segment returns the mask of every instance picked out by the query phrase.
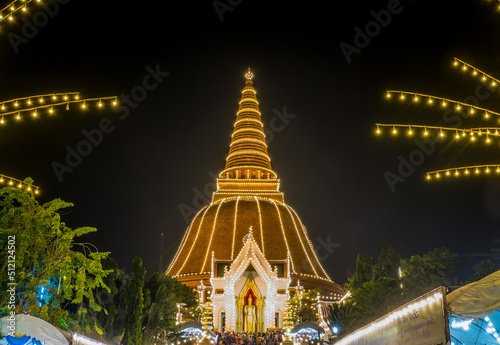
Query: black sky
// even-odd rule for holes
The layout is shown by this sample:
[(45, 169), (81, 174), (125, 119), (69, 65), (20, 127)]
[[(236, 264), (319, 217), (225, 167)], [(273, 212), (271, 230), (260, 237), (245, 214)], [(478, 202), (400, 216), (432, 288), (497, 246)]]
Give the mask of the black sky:
[[(59, 197), (76, 205), (64, 218), (70, 227), (95, 226), (99, 231), (87, 237), (102, 251), (110, 251), (121, 266), (128, 266), (134, 256), (141, 256), (149, 272), (159, 270), (160, 232), (165, 235), (163, 268), (167, 266), (187, 226), (178, 206), (183, 204), (194, 208), (195, 192), (211, 188), (213, 174), (222, 171), (247, 66), (251, 66), (265, 126), (278, 111), (296, 115), (280, 132), (276, 132), (269, 146), (273, 167), (280, 177), (286, 203), (297, 211), (315, 244), (330, 241), (339, 244), (324, 262), (325, 267), (340, 284), (353, 269), (357, 252), (376, 257), (382, 248), (393, 245), (404, 258), (444, 245), (461, 255), (457, 278), (462, 279), (471, 273), (471, 266), (486, 257), (500, 251), (500, 179), (470, 178), (437, 183), (425, 182), (425, 171), (460, 165), (499, 163), (499, 141), (488, 147), (482, 144), (462, 145), (445, 141), (392, 192), (383, 175), (387, 170), (397, 173), (400, 155), (407, 159), (417, 147), (412, 139), (374, 136), (375, 122), (445, 124), (442, 110), (385, 101), (385, 90), (394, 89), (428, 93), (460, 100), (474, 94), (478, 81), (450, 67), (455, 56), (500, 77), (500, 14), (495, 1), (402, 1), (388, 24), (348, 63), (339, 46), (343, 42), (354, 45), (355, 27), (363, 29), (373, 18), (371, 11), (379, 12), (396, 2), (392, 1), (336, 2), (332, 9), (326, 2), (242, 1), (220, 18), (211, 1), (135, 3), (111, 0), (92, 3), (74, 0), (58, 2), (59, 8), (35, 34), (14, 49), (13, 35), (24, 36), (41, 8), (33, 7), (24, 20), (1, 24), (0, 61), (2, 100), (50, 92), (79, 91), (85, 97), (130, 95), (142, 83), (148, 67), (170, 73), (123, 119), (108, 109), (97, 111), (60, 110), (53, 118), (45, 115), (0, 127), (2, 161), (0, 173), (20, 178), (31, 176), (42, 189), (41, 203)], [(82, 131), (97, 129), (102, 118), (109, 118), (115, 127), (60, 183), (51, 165), (56, 161), (65, 164), (67, 146), (74, 149), (85, 137)], [(500, 90), (479, 105), (500, 110)]]

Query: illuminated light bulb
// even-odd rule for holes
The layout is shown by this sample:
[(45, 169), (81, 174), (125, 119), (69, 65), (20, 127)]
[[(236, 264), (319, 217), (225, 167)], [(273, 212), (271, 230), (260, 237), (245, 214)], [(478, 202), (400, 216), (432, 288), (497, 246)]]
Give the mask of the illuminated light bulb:
[(485, 112), (485, 117), (484, 115), (485, 118), (489, 118), (489, 113), (487, 112)]
[(26, 6), (23, 6), (22, 11), (25, 12), (26, 12)]
[(21, 118), (20, 113), (18, 113), (16, 117), (17, 120), (20, 120)]
[(438, 173), (436, 173), (436, 177), (439, 178), (440, 178), (440, 174)]
[(103, 106), (101, 105), (103, 105), (101, 101), (99, 101), (98, 106), (101, 107)]
[(446, 173), (447, 177), (448, 176), (450, 175), (450, 171), (448, 170)]
[(484, 75), (483, 74), (482, 80), (485, 81), (487, 80), (486, 76)]
[(3, 183), (4, 182), (3, 177), (0, 177), (0, 183)]
[(500, 173), (500, 167), (497, 167), (496, 172), (499, 173)]
[(471, 141), (474, 141), (475, 139), (475, 137), (473, 136), (471, 136)]
[(456, 108), (457, 110), (461, 110), (461, 106), (459, 105), (457, 105)]
[(10, 8), (11, 11), (14, 11), (15, 9), (14, 5), (13, 7), (12, 5)]
[(472, 107), (470, 110), (470, 114), (474, 114), (475, 112), (475, 111)]
[(69, 99), (67, 98), (69, 97), (65, 94), (63, 98), (65, 100)]
[(67, 103), (66, 108), (66, 110), (69, 110), (69, 103)]
[(486, 173), (490, 173), (490, 169), (487, 167), (485, 171)]
[(456, 66), (458, 65), (458, 61), (455, 60), (453, 65)]
[(53, 111), (53, 107), (52, 106), (49, 110), (49, 114), (50, 112), (52, 115)]
[(469, 174), (469, 173), (468, 169), (465, 169), (465, 174)]
[(427, 175), (427, 179), (431, 179), (431, 177), (428, 173)]
[(462, 68), (464, 71), (467, 70), (467, 66), (465, 64)]
[(444, 133), (441, 128), (440, 135), (442, 137), (444, 137)]
[(481, 136), (482, 134), (481, 129), (479, 129), (478, 134), (478, 136)]
[(79, 94), (75, 95), (75, 99), (78, 100), (79, 99), (79, 95), (77, 95)]
[(456, 139), (460, 139), (460, 134), (459, 136), (458, 132), (456, 132), (456, 137), (455, 135)]
[(424, 130), (424, 136), (428, 136), (429, 133), (428, 132), (426, 128)]
[(55, 100), (57, 99), (57, 96), (55, 95), (53, 95), (52, 99)]
[(40, 103), (43, 103), (44, 101), (43, 97), (42, 96), (39, 100)]
[(392, 133), (395, 134), (397, 134), (397, 131), (394, 125)]
[(36, 110), (35, 110), (32, 115), (35, 117), (37, 116), (37, 114)]
[(17, 101), (17, 99), (14, 104), (15, 107), (18, 107), (19, 105)]
[(9, 21), (10, 19), (12, 22), (13, 18), (11, 14), (9, 17)]
[(31, 101), (29, 97), (27, 103), (29, 105), (31, 105)]
[(494, 80), (491, 84), (492, 86), (496, 86), (496, 82)]
[(86, 108), (85, 102), (82, 102), (84, 103), (80, 106), (84, 109)]
[(479, 172), (478, 168), (476, 168), (475, 171), (476, 174), (479, 174), (480, 170)]
[(405, 99), (405, 95), (403, 94), (401, 94), (400, 99), (403, 100)]
[(444, 101), (442, 103), (443, 108), (444, 107), (448, 104)]
[(9, 185), (13, 185), (13, 181), (11, 180), (10, 179)]
[(5, 120), (4, 122), (4, 117), (2, 116), (1, 120), (0, 118), (0, 123), (3, 124), (4, 124)]
[(31, 187), (29, 185), (27, 188), (28, 191), (31, 191)]
[(117, 100), (114, 100), (112, 104), (115, 106), (117, 105)]
[(20, 188), (22, 188), (22, 184), (20, 182), (17, 187)]
[(428, 101), (429, 104), (432, 104), (433, 102), (432, 98), (429, 98)]
[(39, 190), (37, 188), (35, 191), (35, 194), (38, 194), (39, 192)]
[(376, 133), (379, 134), (381, 133), (381, 131), (379, 127), (377, 125)]
[(489, 143), (491, 142), (490, 138), (488, 137), (487, 136), (486, 142)]
[(391, 93), (388, 92), (386, 95), (386, 98), (391, 98), (392, 94), (391, 96)]
[(410, 135), (410, 137), (413, 133), (411, 129), (411, 127), (409, 127), (408, 135)]
[(464, 131), (462, 131), (462, 136), (466, 136), (466, 132)]
[(419, 101), (419, 97), (417, 96), (415, 96), (414, 99), (415, 102), (418, 102)]
[(477, 75), (477, 71), (475, 69), (473, 72), (474, 77), (475, 76)]

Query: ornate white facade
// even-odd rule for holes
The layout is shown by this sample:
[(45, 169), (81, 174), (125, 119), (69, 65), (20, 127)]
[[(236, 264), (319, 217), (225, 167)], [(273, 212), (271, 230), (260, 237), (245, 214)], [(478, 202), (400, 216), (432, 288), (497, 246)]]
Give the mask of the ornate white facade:
[(249, 232), (245, 237), (243, 247), (233, 262), (229, 265), (224, 265), (223, 276), (217, 276), (220, 271), (220, 262), (212, 256), (211, 284), (213, 288), (212, 297), (214, 330), (223, 331), (243, 332), (247, 329), (245, 322), (245, 311), (248, 304), (249, 296), (251, 296), (256, 310), (255, 332), (264, 332), (275, 327), (282, 328), (288, 295), (288, 289), (291, 281), (289, 267), (289, 258), (283, 266), (286, 270), (283, 275), (275, 265), (274, 270), (264, 256), (253, 236), (251, 228)]

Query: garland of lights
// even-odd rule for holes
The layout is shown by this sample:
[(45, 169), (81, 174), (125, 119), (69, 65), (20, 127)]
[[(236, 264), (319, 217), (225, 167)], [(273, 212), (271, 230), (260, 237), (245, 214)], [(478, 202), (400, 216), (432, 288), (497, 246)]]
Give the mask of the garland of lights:
[(16, 120), (20, 120), (23, 113), (30, 113), (34, 117), (38, 116), (38, 110), (43, 109), (48, 109), (49, 114), (54, 114), (54, 107), (62, 106), (66, 105), (66, 110), (69, 110), (69, 104), (79, 104), (83, 110), (87, 109), (87, 103), (97, 103), (97, 108), (102, 108), (104, 105), (103, 101), (107, 101), (111, 100), (111, 106), (117, 106), (117, 96), (110, 96), (95, 98), (85, 98), (81, 99), (78, 92), (69, 92), (67, 93), (55, 93), (18, 98), (0, 102), (0, 124), (5, 124), (5, 116), (15, 116)]
[(29, 183), (27, 183), (18, 179), (1, 174), (0, 175), (0, 184), (6, 183), (10, 186), (14, 186), (14, 185), (21, 189), (24, 188), (28, 191), (32, 191), (36, 194), (40, 193), (39, 192), (39, 187)]
[[(7, 19), (10, 21), (14, 20), (13, 19), (13, 14), (19, 11), (26, 12), (27, 10), (27, 5), (33, 1), (34, 0), (14, 0), (8, 5), (4, 7), (0, 10), (0, 22), (1, 22)], [(36, 0), (37, 4), (41, 2), (41, 0)], [(3, 13), (7, 12), (5, 15)]]
[[(69, 110), (69, 104), (80, 104), (81, 110), (86, 110), (89, 103), (96, 103), (98, 108), (102, 108), (105, 101), (111, 101), (111, 106), (116, 106), (118, 102), (116, 96), (108, 96), (96, 98), (80, 98), (79, 92), (67, 92), (63, 93), (54, 93), (22, 97), (4, 101), (0, 101), (0, 125), (6, 124), (5, 116), (15, 116), (15, 120), (21, 120), (23, 113), (30, 113), (34, 117), (38, 117), (40, 109), (48, 109), (48, 115), (54, 114), (54, 107), (62, 106), (66, 105), (66, 110)], [(13, 186), (14, 184), (19, 188), (24, 188), (28, 191), (32, 191), (37, 195), (39, 192), (39, 187), (25, 182), (15, 178), (0, 174), (0, 184), (8, 179), (8, 185)]]
[[(485, 144), (490, 144), (493, 137), (500, 137), (500, 127), (455, 128), (429, 125), (425, 125), (386, 123), (376, 123), (376, 134), (379, 135), (384, 131), (380, 128), (388, 127), (393, 129), (391, 131), (393, 135), (398, 135), (398, 128), (407, 128), (407, 135), (412, 136), (415, 134), (414, 129), (423, 129), (423, 137), (429, 136), (432, 132), (437, 133), (439, 138), (444, 139), (447, 132), (454, 132), (454, 137), (459, 140), (468, 136), (471, 142), (476, 141), (478, 137), (485, 136)], [(484, 112), (484, 119), (489, 119), (491, 115), (500, 116), (500, 113), (484, 108), (442, 97), (413, 92), (392, 90), (388, 90), (386, 94), (387, 99), (393, 98), (393, 95), (399, 95), (399, 99), (404, 102), (408, 95), (412, 97), (414, 102), (419, 102), (422, 98), (427, 100), (426, 103), (431, 106), (434, 102), (441, 103), (441, 107), (446, 107), (450, 104), (454, 105), (456, 111), (468, 110), (469, 116), (473, 116), (477, 111)], [(474, 171), (476, 175), (480, 174), (483, 170), (486, 175), (493, 170), (500, 175), (500, 164), (484, 164), (482, 165), (475, 165), (452, 168), (448, 168), (427, 172), (426, 177), (429, 180), (434, 177), (438, 179), (442, 176), (457, 176), (469, 174), (469, 170)], [(476, 77), (480, 76), (482, 83), (488, 83), (492, 87), (500, 86), (500, 81), (492, 76), (468, 63), (454, 57), (453, 67), (461, 67), (462, 72), (472, 70), (471, 76)]]

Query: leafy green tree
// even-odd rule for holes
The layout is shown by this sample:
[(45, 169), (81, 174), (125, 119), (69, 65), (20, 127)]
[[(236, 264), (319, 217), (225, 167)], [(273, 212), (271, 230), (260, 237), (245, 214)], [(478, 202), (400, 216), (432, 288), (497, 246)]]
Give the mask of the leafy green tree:
[(302, 322), (317, 322), (319, 317), (318, 313), (317, 304), (317, 296), (326, 294), (326, 291), (321, 289), (314, 289), (309, 291), (301, 293), (296, 293), (289, 299), (286, 313), (288, 318), (292, 324), (296, 324)]
[(448, 278), (455, 268), (456, 260), (456, 254), (445, 248), (441, 247), (425, 253), (421, 256), (417, 255), (412, 256), (408, 259), (401, 262), (403, 275), (402, 281), (403, 285), (403, 292), (408, 300), (415, 298), (439, 286), (447, 285)]
[(197, 296), (189, 287), (181, 283), (175, 279), (163, 273), (155, 273), (146, 280), (144, 288), (144, 314), (142, 323), (143, 335), (142, 341), (144, 345), (154, 343), (156, 339), (166, 340), (165, 335), (176, 331), (175, 317), (177, 312), (177, 303), (184, 303), (182, 310), (186, 313), (195, 308), (197, 304)]
[(392, 246), (387, 248), (382, 249), (381, 253), (374, 268), (374, 279), (377, 279), (381, 277), (392, 278), (399, 279), (399, 269), (401, 265), (401, 259), (399, 255)]
[[(353, 311), (353, 307), (352, 302), (348, 301), (344, 303), (336, 303), (328, 305), (327, 314), (324, 319), (331, 331), (339, 336), (345, 334), (348, 328), (348, 323)], [(337, 332), (332, 331), (335, 328), (337, 328)]]
[(353, 276), (348, 278), (348, 282), (346, 286), (347, 290), (350, 290), (360, 288), (365, 283), (373, 279), (373, 272), (374, 270), (371, 257), (368, 257), (361, 254), (358, 254), (356, 262), (356, 267)]
[(495, 264), (490, 258), (483, 260), (475, 266), (472, 268), (476, 271), (475, 272), (470, 278), (471, 283), (472, 282), (477, 281), (493, 273), (498, 269)]
[(127, 291), (125, 314), (125, 332), (121, 342), (122, 345), (140, 345), (142, 341), (142, 326), (144, 303), (143, 289), (144, 285), (145, 270), (142, 265), (142, 260), (136, 256), (133, 260), (133, 264), (131, 272), (131, 278), (129, 287)]
[(128, 284), (130, 278), (128, 274), (118, 268), (118, 264), (113, 258), (106, 258), (103, 262), (103, 268), (113, 270), (104, 280), (105, 284), (109, 287), (109, 291), (105, 289), (97, 289), (96, 294), (96, 300), (104, 307), (97, 315), (97, 319), (103, 330), (108, 340), (116, 337), (121, 337), (124, 331), (125, 323), (125, 313), (122, 312), (125, 310), (125, 303), (127, 294)]
[[(4, 303), (8, 298), (7, 283), (16, 283), (15, 312), (35, 315), (58, 325), (68, 315), (62, 308), (69, 303), (79, 305), (82, 312), (97, 311), (101, 308), (94, 298), (94, 292), (97, 288), (108, 289), (103, 280), (110, 271), (103, 269), (101, 262), (109, 253), (98, 252), (96, 248), (88, 243), (76, 242), (77, 238), (97, 230), (91, 227), (69, 228), (61, 219), (61, 212), (74, 205), (57, 198), (42, 205), (36, 200), (32, 192), (10, 187), (0, 189), (0, 298)], [(15, 275), (9, 275), (8, 264), (15, 260)], [(10, 310), (4, 308), (0, 313), (5, 314)], [(24, 182), (33, 183), (28, 177)], [(9, 250), (9, 242), (13, 247)]]

